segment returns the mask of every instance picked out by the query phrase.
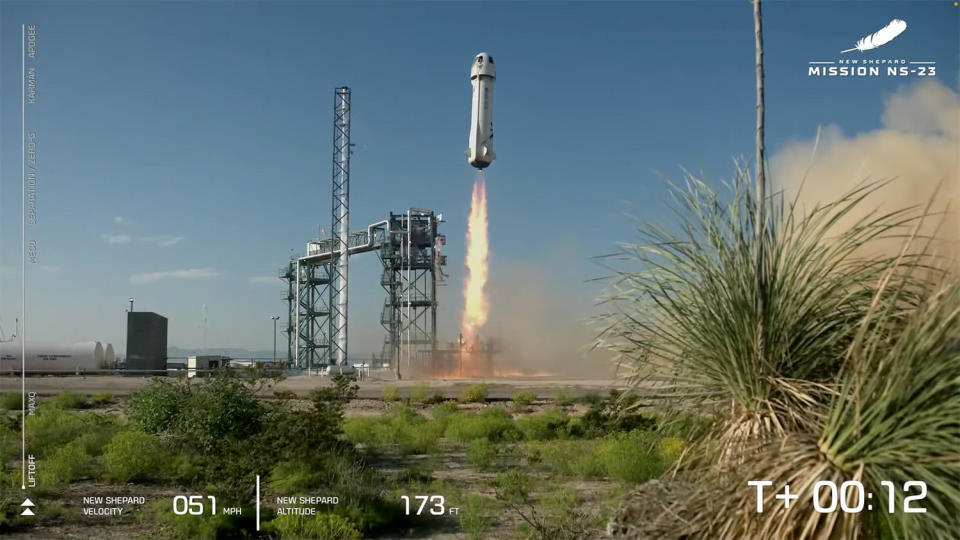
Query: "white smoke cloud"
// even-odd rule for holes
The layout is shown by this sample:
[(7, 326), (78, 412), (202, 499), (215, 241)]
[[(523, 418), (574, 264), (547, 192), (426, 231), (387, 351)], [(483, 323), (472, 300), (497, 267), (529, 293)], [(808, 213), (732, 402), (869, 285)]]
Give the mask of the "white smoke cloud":
[[(847, 137), (837, 125), (828, 125), (821, 130), (820, 143), (813, 158), (814, 139), (790, 143), (771, 158), (771, 177), (792, 197), (806, 172), (807, 178), (801, 192), (801, 201), (808, 207), (814, 203), (834, 200), (861, 182), (888, 179), (894, 180), (865, 201), (861, 209), (890, 211), (916, 205), (921, 211), (936, 192), (931, 211), (940, 214), (927, 219), (920, 234), (932, 235), (938, 225), (936, 249), (941, 256), (956, 257), (960, 240), (960, 104), (960, 94), (937, 81), (926, 81), (900, 89), (885, 100), (881, 128)], [(891, 242), (883, 249), (899, 249), (899, 243)], [(845, 222), (849, 223), (860, 216), (849, 216)]]
[[(568, 290), (550, 280), (548, 269), (530, 262), (516, 261), (497, 261), (491, 268), (490, 281), (487, 288), (491, 309), (487, 324), (481, 330), (482, 337), (492, 337), (500, 341), (504, 352), (496, 358), (498, 368), (533, 373), (546, 373), (563, 376), (588, 376), (603, 378), (611, 376), (614, 367), (605, 353), (587, 351), (597, 332), (588, 324), (589, 310)], [(586, 287), (584, 283), (571, 283), (570, 287)]]

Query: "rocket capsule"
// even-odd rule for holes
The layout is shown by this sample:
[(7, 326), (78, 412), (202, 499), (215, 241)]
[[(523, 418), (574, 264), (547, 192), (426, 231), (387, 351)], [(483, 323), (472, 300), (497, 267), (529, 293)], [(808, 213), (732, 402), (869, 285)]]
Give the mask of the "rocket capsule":
[(493, 149), (493, 88), (495, 80), (495, 69), (494, 60), (488, 53), (480, 53), (475, 58), (472, 65), (470, 78), (473, 90), (469, 144), (466, 154), (470, 165), (479, 169), (487, 167), (496, 158)]

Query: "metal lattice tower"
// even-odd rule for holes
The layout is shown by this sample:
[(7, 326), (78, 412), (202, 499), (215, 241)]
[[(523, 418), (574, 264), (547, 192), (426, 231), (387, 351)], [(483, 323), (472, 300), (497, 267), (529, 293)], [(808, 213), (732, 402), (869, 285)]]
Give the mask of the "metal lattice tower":
[[(329, 340), (328, 336), (330, 311), (328, 303), (330, 282), (329, 264), (318, 264), (302, 259), (291, 260), (287, 268), (281, 270), (281, 278), (288, 282), (288, 293), (285, 299), (288, 304), (288, 322), (285, 330), (288, 334), (288, 357), (294, 366), (310, 369), (329, 364)], [(308, 246), (308, 252), (317, 243), (312, 241)]]
[(337, 252), (330, 264), (330, 285), (329, 289), (330, 323), (329, 333), (330, 341), (330, 362), (341, 366), (348, 362), (347, 350), (348, 346), (347, 326), (348, 320), (348, 280), (349, 196), (350, 174), (350, 108), (351, 94), (348, 86), (335, 89), (334, 110), (331, 238), (333, 248)]
[(439, 220), (432, 210), (411, 209), (404, 213), (390, 214), (388, 234), (379, 252), (383, 267), (381, 283), (387, 294), (380, 321), (387, 332), (383, 349), (383, 357), (388, 359), (399, 375), (403, 372), (426, 373), (431, 371), (431, 365), (437, 342), (436, 324), (437, 304), (436, 290), (438, 277), (442, 280), (443, 276), (441, 268), (445, 263), (445, 256), (441, 255), (439, 247), (445, 243), (445, 237), (436, 231)]
[(294, 277), (296, 270), (296, 261), (292, 259), (286, 267), (279, 270), (279, 277), (287, 283), (287, 292), (283, 299), (287, 304), (287, 321), (283, 331), (287, 336), (287, 363), (290, 368), (296, 365), (294, 353), (294, 326), (296, 318), (295, 305), (296, 291)]

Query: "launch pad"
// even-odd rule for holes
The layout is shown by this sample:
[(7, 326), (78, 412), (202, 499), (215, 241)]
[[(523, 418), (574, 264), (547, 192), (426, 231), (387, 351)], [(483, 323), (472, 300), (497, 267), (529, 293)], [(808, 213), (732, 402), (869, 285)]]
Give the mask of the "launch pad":
[[(442, 217), (431, 210), (410, 209), (401, 213), (390, 213), (387, 219), (367, 226), (367, 230), (352, 232), (348, 237), (346, 254), (352, 255), (369, 252), (376, 252), (383, 266), (380, 283), (386, 294), (380, 321), (386, 331), (380, 361), (389, 365), (402, 376), (404, 367), (420, 373), (428, 370), (437, 347), (437, 282), (442, 280), (446, 257), (440, 252), (446, 237), (437, 231)], [(313, 371), (334, 364), (340, 365), (332, 351), (332, 266), (342, 255), (332, 239), (318, 239), (307, 243), (307, 255), (290, 259), (287, 266), (281, 269), (280, 276), (287, 284), (288, 321), (285, 330), (288, 336), (288, 359), (291, 366)]]
[[(399, 381), (405, 370), (414, 377), (436, 376), (448, 373), (460, 376), (489, 376), (492, 369), (491, 358), (496, 346), (481, 343), (477, 331), (486, 320), (487, 305), (483, 290), (487, 274), (487, 233), (486, 201), (482, 177), (475, 183), (468, 232), (467, 279), (464, 333), (468, 334), (466, 345), (462, 334), (456, 348), (439, 349), (437, 343), (437, 280), (443, 280), (446, 257), (440, 253), (446, 237), (437, 231), (443, 217), (432, 210), (412, 208), (400, 213), (390, 213), (387, 219), (372, 224), (360, 231), (349, 231), (350, 158), (352, 153), (351, 134), (351, 92), (349, 87), (335, 88), (334, 102), (331, 236), (307, 242), (305, 256), (293, 257), (280, 272), (280, 278), (286, 281), (288, 366), (312, 371), (336, 365), (339, 373), (353, 373), (348, 354), (348, 267), (350, 255), (376, 251), (383, 266), (380, 284), (387, 294), (379, 321), (386, 331), (379, 365), (389, 365)], [(493, 150), (493, 88), (496, 77), (493, 57), (482, 51), (471, 62), (470, 78), (472, 89), (471, 119), (467, 162), (480, 171), (489, 166), (495, 158)]]

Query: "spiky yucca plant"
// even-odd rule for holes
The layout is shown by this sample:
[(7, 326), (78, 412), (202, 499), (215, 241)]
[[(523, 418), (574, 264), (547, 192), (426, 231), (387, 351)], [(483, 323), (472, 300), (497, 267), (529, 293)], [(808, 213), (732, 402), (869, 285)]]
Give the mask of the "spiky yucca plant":
[[(889, 301), (863, 318), (861, 334), (852, 343), (837, 383), (838, 392), (827, 402), (823, 423), (815, 431), (790, 433), (751, 449), (749, 460), (737, 467), (712, 471), (694, 498), (693, 529), (706, 538), (848, 539), (873, 538), (946, 540), (956, 538), (960, 527), (960, 284), (955, 280), (940, 287), (910, 313), (904, 327), (892, 327), (874, 323), (895, 306)], [(854, 488), (847, 490), (847, 507), (863, 507), (861, 512), (820, 512), (813, 505), (814, 486), (820, 481), (832, 481), (837, 487), (848, 481), (861, 482), (866, 492), (859, 496)], [(773, 482), (765, 492), (764, 513), (756, 513), (756, 490), (746, 482), (761, 479)], [(904, 497), (922, 494), (919, 483), (905, 491), (906, 482), (923, 482), (927, 496), (911, 504), (912, 509), (924, 508), (922, 513), (905, 512)], [(775, 496), (787, 484), (800, 497), (787, 509)], [(829, 491), (820, 492), (822, 506), (831, 505)]]
[[(858, 253), (879, 239), (902, 234), (918, 218), (912, 208), (882, 215), (862, 210), (864, 199), (882, 187), (884, 183), (861, 184), (838, 200), (806, 209), (777, 195), (763, 202), (768, 223), (760, 240), (754, 233), (759, 206), (749, 189), (749, 172), (740, 168), (726, 199), (689, 173), (682, 186), (674, 186), (678, 227), (673, 231), (645, 223), (640, 231), (646, 241), (622, 246), (621, 258), (641, 265), (639, 270), (618, 271), (608, 301), (618, 309), (608, 316), (599, 344), (615, 349), (631, 371), (632, 388), (660, 406), (719, 417), (718, 458), (741, 460), (743, 442), (773, 439), (818, 425), (844, 356), (871, 305), (881, 278), (890, 274), (897, 283), (899, 311), (884, 312), (888, 319), (874, 324), (890, 324), (916, 301), (919, 289), (907, 272), (889, 272), (893, 268), (918, 264), (914, 257), (858, 257)], [(763, 280), (756, 280), (755, 242), (764, 242)], [(762, 314), (756, 301), (757, 282), (763, 285)], [(839, 227), (841, 220), (853, 220), (853, 226)]]

